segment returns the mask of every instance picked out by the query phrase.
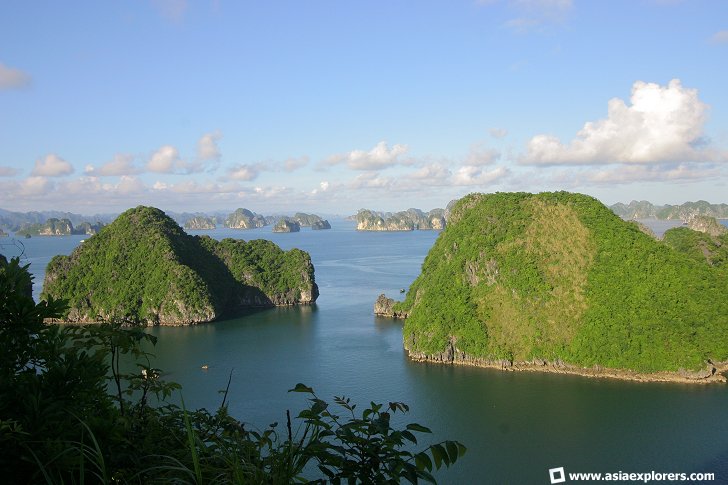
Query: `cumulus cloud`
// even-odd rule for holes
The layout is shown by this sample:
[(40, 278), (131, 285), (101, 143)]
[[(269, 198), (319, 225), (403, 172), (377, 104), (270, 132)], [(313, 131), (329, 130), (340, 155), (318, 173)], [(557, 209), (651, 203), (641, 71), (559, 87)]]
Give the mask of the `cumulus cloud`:
[(294, 158), (294, 157), (285, 160), (282, 164), (283, 170), (287, 172), (291, 172), (303, 167), (307, 165), (309, 161), (309, 157), (304, 156)]
[(256, 179), (260, 173), (260, 166), (257, 164), (240, 164), (232, 167), (228, 170), (228, 177), (234, 180), (250, 181)]
[(464, 165), (479, 166), (491, 164), (500, 158), (501, 155), (499, 151), (494, 149), (490, 149), (480, 144), (472, 145), (468, 154), (465, 158)]
[(408, 162), (400, 160), (400, 156), (406, 153), (408, 149), (408, 145), (394, 144), (390, 150), (386, 141), (381, 141), (369, 151), (359, 150), (354, 150), (346, 153), (333, 155), (324, 162), (324, 165), (334, 165), (344, 163), (350, 168), (355, 170), (370, 171), (384, 169), (399, 164), (405, 164)]
[(607, 118), (592, 122), (587, 122), (571, 142), (564, 144), (554, 136), (543, 134), (534, 137), (527, 143), (527, 153), (518, 158), (520, 163), (541, 165), (622, 163), (645, 164), (666, 162), (715, 160), (718, 155), (705, 147), (703, 128), (707, 115), (708, 106), (699, 100), (697, 90), (683, 87), (679, 80), (674, 79), (666, 86), (638, 81), (634, 83), (629, 107), (623, 100), (616, 98), (609, 101)]
[(451, 174), (450, 170), (441, 164), (437, 163), (430, 163), (410, 174), (406, 177), (418, 180), (430, 180), (435, 181), (437, 180), (442, 181), (448, 178)]
[(221, 153), (218, 146), (218, 141), (222, 138), (222, 134), (218, 132), (204, 134), (198, 141), (197, 148), (197, 156), (199, 160), (208, 161), (215, 161), (221, 159)]
[(0, 90), (20, 89), (29, 86), (31, 82), (31, 77), (26, 73), (18, 69), (9, 67), (0, 62)]
[(74, 170), (71, 164), (58, 156), (58, 155), (52, 153), (36, 160), (34, 168), (30, 175), (37, 176), (54, 177), (72, 174)]
[(147, 170), (158, 173), (174, 173), (174, 172), (184, 168), (184, 162), (180, 159), (179, 152), (174, 146), (168, 145), (164, 145), (153, 153), (146, 166)]
[(93, 176), (116, 176), (133, 175), (139, 173), (139, 168), (134, 165), (134, 158), (132, 155), (119, 153), (114, 156), (112, 160), (104, 164), (99, 167), (95, 167), (91, 165), (87, 165), (84, 171), (86, 175)]
[(711, 38), (712, 42), (717, 44), (728, 43), (728, 30), (721, 30), (723, 31), (716, 32)]
[(495, 168), (491, 170), (486, 170), (480, 166), (465, 165), (459, 168), (453, 175), (451, 181), (453, 185), (464, 186), (481, 186), (490, 184), (506, 176), (509, 172), (505, 167), (501, 166)]
[(0, 177), (10, 177), (15, 175), (19, 173), (20, 172), (16, 169), (11, 167), (0, 166)]

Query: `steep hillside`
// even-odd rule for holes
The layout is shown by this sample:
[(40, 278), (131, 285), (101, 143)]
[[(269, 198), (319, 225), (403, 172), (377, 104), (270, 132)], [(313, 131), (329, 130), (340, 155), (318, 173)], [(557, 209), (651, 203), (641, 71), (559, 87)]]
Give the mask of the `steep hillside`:
[(543, 366), (622, 369), (646, 373), (683, 370), (685, 376), (708, 365), (708, 374), (715, 372), (710, 363), (728, 362), (728, 316), (727, 281), (723, 273), (644, 234), (637, 226), (624, 221), (595, 199), (583, 195), (562, 192), (536, 194), (518, 193), (474, 194), (461, 199), (452, 210), (447, 226), (426, 258), (419, 278), (412, 284), (404, 302), (395, 306), (395, 310), (408, 315), (404, 330), (405, 345), (413, 358), (480, 364), (499, 363), (505, 366), (523, 363)]
[(92, 321), (115, 318), (150, 324), (187, 324), (209, 321), (237, 312), (246, 307), (314, 302), (318, 293), (313, 274), (313, 267), (307, 254), (297, 250), (285, 252), (270, 242), (226, 240), (219, 242), (207, 237), (189, 236), (170, 218), (158, 209), (140, 206), (125, 212), (97, 235), (90, 238), (69, 256), (57, 256), (52, 259), (46, 271), (43, 296), (68, 299), (70, 306), (66, 319), (70, 321)]

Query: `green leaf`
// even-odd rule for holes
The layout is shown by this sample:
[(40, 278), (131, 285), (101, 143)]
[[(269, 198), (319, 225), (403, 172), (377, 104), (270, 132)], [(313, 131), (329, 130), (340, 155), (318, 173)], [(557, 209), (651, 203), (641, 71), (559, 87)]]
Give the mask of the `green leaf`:
[(408, 430), (417, 432), (428, 433), (432, 433), (432, 431), (428, 428), (424, 426), (420, 425), (416, 423), (411, 423), (406, 426)]

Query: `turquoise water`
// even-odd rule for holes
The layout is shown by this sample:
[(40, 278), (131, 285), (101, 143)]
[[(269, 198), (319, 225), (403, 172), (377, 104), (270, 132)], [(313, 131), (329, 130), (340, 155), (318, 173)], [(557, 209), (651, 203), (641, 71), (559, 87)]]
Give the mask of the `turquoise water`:
[[(408, 362), (402, 348), (401, 323), (373, 317), (373, 302), (382, 291), (395, 298), (418, 274), (421, 263), (438, 234), (434, 232), (358, 233), (348, 221), (334, 221), (332, 230), (273, 235), (268, 227), (249, 231), (217, 230), (206, 233), (214, 237), (267, 238), (287, 249), (296, 246), (311, 253), (321, 294), (316, 306), (267, 309), (234, 319), (191, 327), (151, 329), (159, 338), (154, 365), (165, 370), (167, 378), (181, 383), (187, 406), (215, 408), (231, 371), (233, 375), (229, 399), (232, 414), (256, 426), (284, 420), (286, 408), (294, 413), (305, 406), (302, 396), (285, 392), (299, 382), (312, 386), (323, 399), (344, 394), (364, 406), (370, 402), (404, 401), (412, 409), (403, 422), (415, 421), (433, 428), (433, 439), (458, 439), (467, 445), (468, 453), (454, 468), (439, 475), (441, 483), (549, 483), (547, 469), (562, 466), (569, 472), (716, 472), (719, 483), (728, 483), (728, 386), (690, 386), (675, 384), (645, 384), (536, 373), (507, 373), (486, 369), (443, 366)], [(32, 270), (42, 282), (43, 268), (53, 254), (70, 252), (83, 236), (23, 240)]]

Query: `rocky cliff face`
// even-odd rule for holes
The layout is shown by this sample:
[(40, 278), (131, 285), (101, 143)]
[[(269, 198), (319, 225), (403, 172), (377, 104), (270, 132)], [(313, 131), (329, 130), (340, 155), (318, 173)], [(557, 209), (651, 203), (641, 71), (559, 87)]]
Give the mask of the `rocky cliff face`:
[(236, 229), (249, 229), (263, 227), (267, 224), (265, 217), (243, 208), (239, 208), (228, 216), (225, 221), (225, 227)]
[(187, 235), (173, 220), (157, 209), (141, 206), (124, 213), (102, 231), (75, 249), (71, 256), (55, 256), (47, 266), (42, 297), (64, 298), (70, 302), (65, 322), (91, 322), (114, 319), (145, 324), (183, 325), (211, 321), (227, 315), (234, 315), (251, 306), (269, 306), (313, 303), (319, 295), (309, 254), (296, 249), (284, 251), (270, 241), (243, 241), (228, 239), (217, 241), (211, 238)]
[(63, 219), (51, 218), (42, 224), (23, 224), (17, 233), (18, 235), (31, 236), (55, 236), (78, 235), (92, 235), (97, 233), (105, 226), (100, 221), (95, 224), (91, 224), (87, 222), (82, 222), (75, 228), (69, 219)]
[(312, 224), (311, 227), (312, 230), (324, 230), (331, 229), (331, 227), (330, 223), (326, 220), (320, 220), (322, 221), (317, 221)]
[(445, 213), (443, 209), (434, 209), (430, 212), (426, 213), (418, 209), (411, 209), (395, 213), (381, 213), (365, 209), (361, 209), (356, 215), (357, 225), (357, 230), (364, 231), (403, 231), (437, 229), (442, 229), (446, 226), (445, 217)]
[(707, 216), (694, 216), (689, 219), (688, 223), (688, 227), (693, 230), (707, 234), (713, 237), (717, 237), (722, 235), (728, 233), (728, 228), (717, 221), (715, 218)]
[(281, 218), (275, 225), (273, 228), (273, 232), (280, 233), (284, 233), (299, 232), (301, 227), (299, 223), (294, 220), (286, 218)]
[(624, 219), (649, 219), (672, 220), (680, 220), (687, 221), (696, 216), (703, 215), (718, 218), (728, 218), (728, 204), (711, 204), (706, 201), (687, 202), (679, 205), (655, 205), (647, 201), (633, 201), (628, 204), (620, 203), (615, 204), (609, 207), (612, 211)]
[(390, 298), (387, 298), (385, 294), (381, 294), (377, 299), (374, 305), (374, 315), (398, 319), (404, 319), (408, 316), (407, 312), (395, 310), (395, 305), (396, 301)]
[(203, 216), (196, 216), (187, 220), (184, 225), (184, 229), (189, 230), (212, 230), (216, 228), (216, 224), (212, 218)]

